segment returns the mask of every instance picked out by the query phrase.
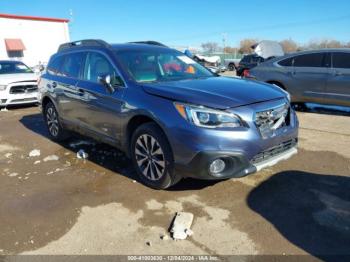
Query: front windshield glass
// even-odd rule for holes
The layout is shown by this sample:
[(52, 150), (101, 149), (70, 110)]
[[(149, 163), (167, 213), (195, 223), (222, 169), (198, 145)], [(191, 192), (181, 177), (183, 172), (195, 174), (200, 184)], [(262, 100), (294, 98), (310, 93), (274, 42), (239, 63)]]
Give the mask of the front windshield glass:
[(33, 73), (33, 71), (28, 67), (24, 64), (20, 62), (1, 62), (0, 60), (0, 74), (7, 74), (26, 73)]
[(173, 50), (155, 49), (153, 50), (133, 50), (116, 52), (117, 58), (124, 68), (135, 81), (140, 83), (149, 82), (158, 82), (192, 79), (205, 78), (215, 76), (205, 68), (190, 58), (183, 54)]

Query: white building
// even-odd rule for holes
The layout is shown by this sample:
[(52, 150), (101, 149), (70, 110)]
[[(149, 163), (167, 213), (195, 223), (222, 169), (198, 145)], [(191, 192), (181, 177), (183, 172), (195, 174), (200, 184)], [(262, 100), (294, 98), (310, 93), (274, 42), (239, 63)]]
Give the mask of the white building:
[(5, 14), (0, 14), (0, 60), (8, 60), (6, 59), (20, 60), (30, 66), (34, 66), (40, 63), (47, 63), (51, 55), (56, 52), (60, 44), (65, 42), (69, 42), (69, 36), (68, 19), (63, 19), (40, 17), (24, 16)]

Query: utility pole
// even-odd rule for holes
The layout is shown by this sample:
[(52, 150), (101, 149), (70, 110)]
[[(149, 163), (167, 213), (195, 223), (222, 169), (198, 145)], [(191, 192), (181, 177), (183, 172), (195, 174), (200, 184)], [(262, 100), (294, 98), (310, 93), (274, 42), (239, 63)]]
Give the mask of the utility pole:
[(69, 16), (70, 18), (69, 27), (70, 40), (71, 42), (72, 28), (74, 21), (73, 10), (71, 9), (69, 9)]
[(222, 33), (223, 48), (224, 60), (226, 57), (226, 51), (225, 53), (226, 45), (227, 37), (227, 33)]

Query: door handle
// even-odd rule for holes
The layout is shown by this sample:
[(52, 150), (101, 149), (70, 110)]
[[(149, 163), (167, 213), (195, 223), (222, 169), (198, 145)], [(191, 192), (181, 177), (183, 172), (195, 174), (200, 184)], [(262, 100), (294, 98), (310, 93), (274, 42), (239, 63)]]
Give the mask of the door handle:
[(340, 72), (337, 72), (337, 70), (334, 74), (334, 76), (341, 76), (344, 75)]

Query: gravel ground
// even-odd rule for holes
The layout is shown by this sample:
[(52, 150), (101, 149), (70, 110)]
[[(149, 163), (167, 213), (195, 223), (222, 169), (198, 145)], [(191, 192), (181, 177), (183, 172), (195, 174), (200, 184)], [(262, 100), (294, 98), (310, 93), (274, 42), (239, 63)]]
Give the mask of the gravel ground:
[[(38, 107), (16, 108), (0, 114), (0, 254), (204, 254), (218, 255), (231, 254), (266, 254), (271, 255), (310, 254), (321, 259), (324, 254), (350, 254), (350, 117), (327, 112), (317, 113), (298, 113), (300, 121), (300, 138), (299, 153), (289, 160), (245, 178), (214, 182), (186, 179), (167, 191), (155, 191), (139, 183), (129, 161), (117, 149), (80, 137), (74, 137), (62, 145), (49, 141)], [(176, 211), (192, 212), (195, 218), (192, 227), (194, 234), (186, 240), (180, 241), (159, 238), (166, 233)], [(77, 159), (76, 154), (79, 149), (83, 149), (90, 155), (87, 160)]]

